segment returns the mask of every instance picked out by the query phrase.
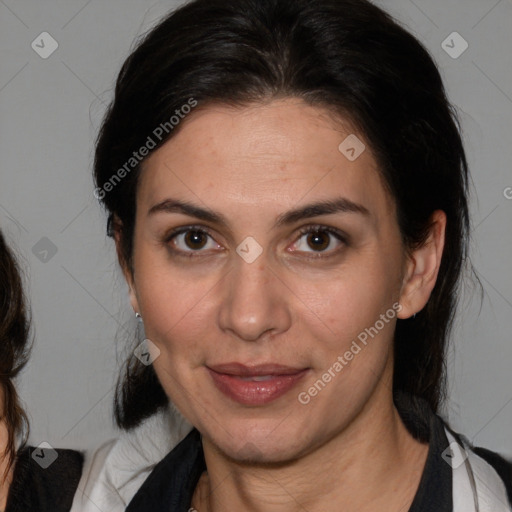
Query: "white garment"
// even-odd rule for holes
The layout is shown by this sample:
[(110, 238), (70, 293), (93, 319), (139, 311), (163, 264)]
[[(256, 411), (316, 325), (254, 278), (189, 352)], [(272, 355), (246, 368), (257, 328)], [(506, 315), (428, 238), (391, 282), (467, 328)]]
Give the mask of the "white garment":
[[(156, 464), (189, 433), (192, 427), (172, 405), (151, 417), (134, 430), (122, 433), (119, 439), (108, 442), (91, 454), (87, 454), (83, 472), (70, 512), (123, 512)], [(453, 498), (454, 512), (511, 512), (504, 484), (495, 469), (482, 458), (472, 451), (471, 447), (458, 444), (450, 432), (445, 428), (452, 452)]]
[(122, 432), (118, 439), (109, 441), (91, 453), (86, 453), (83, 472), (72, 505), (71, 512), (124, 512), (126, 507), (157, 463), (189, 433), (192, 427), (171, 404), (143, 422), (139, 427), (127, 432)]
[(452, 489), (454, 512), (510, 512), (512, 508), (510, 507), (504, 483), (494, 468), (482, 458), (472, 451), (469, 446), (459, 445), (449, 431), (445, 428), (446, 434), (452, 450), (456, 452), (454, 458), (457, 462), (452, 469)]

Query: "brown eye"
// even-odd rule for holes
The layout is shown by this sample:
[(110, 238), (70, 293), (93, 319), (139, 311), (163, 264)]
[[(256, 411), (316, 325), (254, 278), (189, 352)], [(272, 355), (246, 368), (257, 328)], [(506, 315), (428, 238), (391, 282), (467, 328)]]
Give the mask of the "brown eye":
[(329, 245), (330, 241), (330, 236), (324, 232), (319, 231), (315, 232), (308, 233), (307, 240), (308, 246), (317, 251), (322, 251), (326, 249)]
[(221, 250), (223, 247), (217, 244), (210, 232), (205, 228), (190, 226), (175, 229), (166, 235), (163, 241), (173, 255), (191, 257), (201, 256), (211, 254), (210, 249)]
[(313, 226), (302, 229), (298, 238), (294, 245), (293, 252), (316, 253), (316, 257), (325, 254), (328, 256), (336, 254), (347, 245), (346, 238), (343, 233), (333, 228), (318, 226)]
[(206, 245), (208, 236), (205, 232), (198, 230), (190, 230), (185, 233), (184, 240), (185, 244), (191, 249), (197, 250), (202, 248)]

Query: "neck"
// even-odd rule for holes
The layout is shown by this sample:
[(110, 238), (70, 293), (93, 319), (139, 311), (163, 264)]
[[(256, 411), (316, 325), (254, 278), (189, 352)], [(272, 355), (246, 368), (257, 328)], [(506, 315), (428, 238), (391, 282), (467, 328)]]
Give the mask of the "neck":
[(326, 511), (364, 512), (372, 510), (407, 510), (413, 499), (419, 483), (428, 451), (428, 445), (416, 441), (407, 430), (394, 406), (389, 386), (385, 385), (367, 403), (358, 416), (341, 432), (337, 433), (322, 446), (299, 459), (274, 465), (255, 465), (241, 464), (226, 457), (207, 439), (203, 438), (203, 446), (208, 473), (199, 482), (191, 505), (200, 512), (220, 512), (224, 510), (244, 510), (250, 512), (291, 512), (299, 509), (311, 512)]

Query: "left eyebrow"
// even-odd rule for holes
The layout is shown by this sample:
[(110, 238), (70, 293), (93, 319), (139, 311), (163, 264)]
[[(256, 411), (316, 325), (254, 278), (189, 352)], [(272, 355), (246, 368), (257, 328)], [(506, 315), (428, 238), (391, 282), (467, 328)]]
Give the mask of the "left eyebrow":
[(292, 224), (304, 219), (306, 219), (318, 216), (339, 213), (356, 213), (361, 214), (367, 217), (370, 216), (369, 210), (365, 207), (346, 198), (341, 197), (336, 199), (323, 201), (312, 203), (290, 211), (283, 214), (278, 217), (275, 226), (277, 227)]
[[(328, 215), (338, 213), (355, 213), (363, 215), (366, 217), (370, 216), (369, 210), (365, 207), (346, 198), (345, 197), (311, 203), (289, 211), (278, 216), (275, 225), (277, 227), (293, 224), (301, 220), (323, 215)], [(156, 204), (149, 209), (148, 215), (153, 215), (160, 212), (171, 213), (180, 213), (206, 221), (228, 227), (229, 223), (223, 215), (210, 209), (205, 208), (186, 202), (180, 201), (176, 199), (169, 198)]]

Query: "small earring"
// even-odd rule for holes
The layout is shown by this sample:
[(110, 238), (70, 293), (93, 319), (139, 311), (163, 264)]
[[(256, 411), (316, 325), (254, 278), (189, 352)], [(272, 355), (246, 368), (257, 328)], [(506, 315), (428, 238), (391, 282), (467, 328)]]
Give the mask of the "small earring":
[(139, 314), (141, 313), (135, 312), (135, 317), (136, 317), (138, 321), (142, 321), (142, 316)]
[(416, 317), (416, 313), (414, 313), (412, 318), (414, 319)]

